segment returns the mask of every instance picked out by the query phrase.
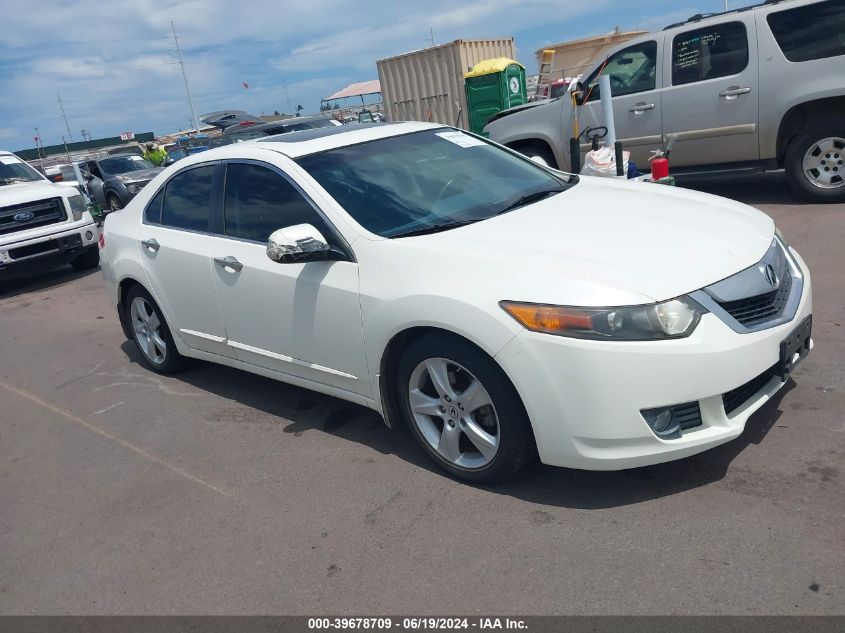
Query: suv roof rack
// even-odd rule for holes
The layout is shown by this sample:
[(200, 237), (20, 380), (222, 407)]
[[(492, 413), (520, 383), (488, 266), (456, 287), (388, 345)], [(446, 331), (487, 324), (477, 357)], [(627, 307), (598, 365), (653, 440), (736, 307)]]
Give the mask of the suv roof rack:
[(668, 25), (662, 30), (667, 30), (691, 23), (697, 22), (714, 17), (751, 10), (766, 5), (778, 4), (788, 0), (764, 0), (763, 2), (756, 4), (729, 10), (725, 12), (699, 13), (692, 16), (686, 20)]

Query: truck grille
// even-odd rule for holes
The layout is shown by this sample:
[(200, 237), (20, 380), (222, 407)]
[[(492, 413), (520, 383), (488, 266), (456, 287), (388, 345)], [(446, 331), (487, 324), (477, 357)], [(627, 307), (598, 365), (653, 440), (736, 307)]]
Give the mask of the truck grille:
[(61, 196), (38, 201), (24, 203), (0, 208), (0, 235), (3, 235), (64, 221), (68, 218)]
[(778, 363), (771, 367), (746, 383), (722, 395), (723, 403), (726, 415), (730, 415), (758, 393), (777, 374), (778, 368)]
[(747, 327), (764, 323), (780, 315), (786, 306), (789, 297), (792, 284), (792, 278), (787, 271), (783, 275), (780, 287), (774, 291), (753, 297), (720, 303), (721, 307), (739, 322)]

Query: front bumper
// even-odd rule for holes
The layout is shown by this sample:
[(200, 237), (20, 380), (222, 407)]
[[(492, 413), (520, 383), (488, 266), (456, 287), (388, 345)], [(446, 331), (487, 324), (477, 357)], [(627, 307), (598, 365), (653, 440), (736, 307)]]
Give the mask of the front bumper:
[[(740, 335), (712, 313), (705, 314), (689, 338), (652, 342), (615, 342), (582, 340), (522, 331), (495, 357), (516, 386), (530, 417), (541, 459), (545, 464), (591, 470), (618, 470), (669, 461), (701, 452), (740, 436), (749, 417), (784, 385), (778, 376), (766, 381), (728, 415), (721, 396), (760, 376), (780, 360), (780, 344), (812, 311), (810, 276), (802, 260), (792, 251), (804, 273), (804, 285), (796, 316), (787, 323), (768, 329)], [(683, 432), (677, 439), (659, 439), (644, 420), (641, 410), (697, 401), (701, 412), (701, 425)]]
[(70, 261), (88, 249), (97, 248), (99, 233), (96, 223), (89, 218), (58, 229), (19, 241), (11, 241), (0, 245), (0, 278), (10, 278), (48, 268), (57, 264)]

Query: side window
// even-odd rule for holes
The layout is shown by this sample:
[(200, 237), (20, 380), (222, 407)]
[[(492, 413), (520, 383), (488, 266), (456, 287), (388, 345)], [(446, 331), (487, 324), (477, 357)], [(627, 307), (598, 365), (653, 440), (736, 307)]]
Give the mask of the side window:
[(228, 236), (260, 242), (266, 242), (272, 232), (278, 229), (304, 223), (313, 225), (330, 241), (331, 235), (322, 218), (296, 188), (276, 172), (258, 165), (233, 163), (228, 165), (226, 175), (226, 188), (224, 206), (224, 231)]
[(88, 165), (89, 167), (88, 171), (94, 176), (100, 179), (103, 179), (102, 173), (99, 168), (96, 162), (92, 161)]
[(212, 185), (215, 165), (208, 165), (187, 170), (175, 176), (167, 183), (162, 206), (161, 223), (167, 226), (197, 231), (208, 231), (210, 212)]
[(611, 55), (599, 72), (594, 73), (587, 82), (586, 101), (594, 101), (600, 98), (599, 75), (609, 75), (612, 93), (614, 97), (638, 93), (656, 89), (657, 45), (655, 41), (648, 41), (626, 48)]
[(845, 55), (845, 0), (831, 0), (827, 2), (803, 6), (772, 13), (767, 17), (767, 21), (777, 43), (787, 60), (791, 62), (800, 62)]
[(161, 223), (162, 208), (165, 192), (165, 187), (162, 187), (148, 204), (145, 210), (144, 219), (146, 223), (157, 224)]
[(737, 74), (746, 68), (749, 59), (748, 38), (745, 25), (740, 22), (728, 22), (680, 33), (673, 38), (672, 51), (672, 85), (680, 85)]

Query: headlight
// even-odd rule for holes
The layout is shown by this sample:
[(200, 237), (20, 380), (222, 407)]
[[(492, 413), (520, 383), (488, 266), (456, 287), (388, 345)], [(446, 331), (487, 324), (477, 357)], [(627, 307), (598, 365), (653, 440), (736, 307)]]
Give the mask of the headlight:
[(133, 183), (132, 184), (128, 184), (127, 187), (128, 192), (132, 194), (136, 194), (143, 188), (143, 184)]
[(87, 206), (82, 195), (80, 194), (75, 194), (67, 198), (71, 209), (74, 221), (78, 221), (82, 219), (83, 214), (87, 210)]
[(499, 305), (517, 321), (529, 330), (570, 337), (600, 340), (655, 340), (687, 337), (692, 333), (706, 310), (688, 297), (681, 297), (660, 303), (647, 305), (604, 308), (582, 308), (502, 301)]

